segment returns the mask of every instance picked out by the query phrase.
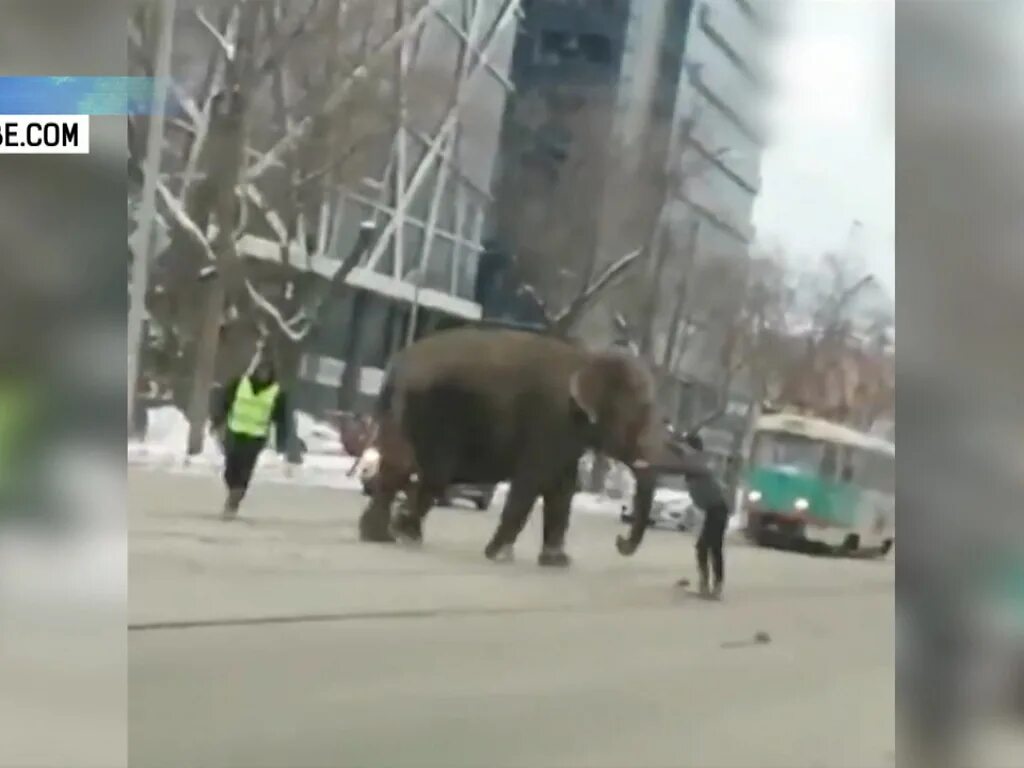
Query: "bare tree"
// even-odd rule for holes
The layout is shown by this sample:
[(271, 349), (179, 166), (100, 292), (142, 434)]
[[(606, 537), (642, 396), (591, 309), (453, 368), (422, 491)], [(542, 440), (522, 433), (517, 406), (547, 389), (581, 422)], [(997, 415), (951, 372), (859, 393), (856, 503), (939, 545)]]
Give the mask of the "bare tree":
[[(666, 173), (652, 158), (643, 142), (622, 148), (610, 131), (614, 123), (614, 95), (609, 92), (581, 94), (571, 91), (522, 96), (515, 112), (518, 120), (505, 131), (510, 148), (501, 183), (501, 199), (517, 201), (498, 210), (498, 231), (514, 248), (517, 274), (544, 313), (551, 328), (558, 333), (570, 333), (588, 310), (647, 259), (651, 249), (651, 235), (663, 204)], [(608, 200), (617, 200), (616, 227), (626, 245), (619, 252), (601, 241)], [(605, 261), (602, 254), (615, 253)]]
[(863, 422), (886, 408), (886, 342), (892, 326), (890, 313), (877, 313), (867, 330), (858, 330), (853, 311), (855, 303), (874, 283), (873, 275), (861, 273), (856, 261), (836, 254), (823, 256), (818, 292), (814, 299), (810, 327), (801, 339), (803, 353), (787, 373), (779, 395), (780, 402), (799, 406), (835, 420), (857, 422), (859, 426), (871, 426)]
[[(659, 326), (665, 326), (665, 334), (678, 337), (680, 330), (678, 326), (687, 297), (688, 277), (696, 262), (701, 215), (689, 207), (692, 186), (713, 170), (714, 162), (729, 150), (724, 146), (709, 152), (693, 138), (702, 121), (703, 110), (699, 105), (690, 116), (681, 122), (662, 168), (650, 168), (647, 175), (654, 180), (653, 190), (655, 207), (649, 225), (649, 245), (652, 257), (645, 264), (647, 269), (635, 275), (631, 291), (624, 291), (618, 306), (625, 315), (632, 318), (640, 353), (655, 363)], [(665, 301), (674, 297), (672, 312), (666, 313)], [(662, 352), (662, 364), (667, 363)]]
[[(409, 3), (410, 21), (397, 29), (389, 24), (390, 12), (370, 0), (308, 0), (304, 2), (240, 3), (220, 7), (214, 14), (202, 6), (179, 12), (176, 46), (188, 52), (172, 79), (177, 116), (172, 119), (158, 186), (162, 222), (171, 235), (172, 272), (177, 271), (176, 300), (164, 302), (165, 310), (182, 310), (172, 322), (184, 336), (190, 338), (189, 453), (201, 451), (210, 390), (222, 341), (231, 327), (250, 345), (268, 342), (278, 350), (287, 379), (296, 375), (300, 346), (316, 326), (326, 296), (337, 289), (358, 261), (360, 250), (355, 248), (326, 280), (313, 272), (313, 265), (336, 250), (339, 184), (363, 174), (386, 115), (387, 51), (416, 32), (426, 18), (428, 3)], [(278, 244), (279, 262), (249, 266), (239, 253), (241, 240), (250, 233)], [(145, 10), (138, 13), (130, 30), (130, 48), (135, 66), (146, 72), (151, 54)], [(132, 125), (132, 164), (139, 163), (141, 130)], [(181, 295), (195, 292), (196, 276), (203, 276), (200, 302)]]

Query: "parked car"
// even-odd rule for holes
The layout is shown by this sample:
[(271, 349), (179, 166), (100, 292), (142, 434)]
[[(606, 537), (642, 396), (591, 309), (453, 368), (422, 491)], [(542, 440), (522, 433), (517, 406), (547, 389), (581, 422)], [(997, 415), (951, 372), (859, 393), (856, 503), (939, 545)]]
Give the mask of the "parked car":
[[(441, 506), (450, 506), (454, 500), (459, 499), (470, 501), (481, 511), (488, 509), (492, 503), (496, 490), (496, 484), (455, 484), (446, 489), (445, 494), (438, 502)], [(373, 495), (373, 484), (377, 474), (380, 456), (375, 448), (370, 447), (365, 450), (359, 460), (360, 464), (359, 475), (365, 495)]]
[[(685, 531), (699, 530), (703, 522), (703, 513), (692, 504), (689, 493), (671, 488), (660, 488), (656, 491), (651, 513), (650, 526)], [(631, 508), (625, 504), (619, 517), (623, 523), (632, 523)]]

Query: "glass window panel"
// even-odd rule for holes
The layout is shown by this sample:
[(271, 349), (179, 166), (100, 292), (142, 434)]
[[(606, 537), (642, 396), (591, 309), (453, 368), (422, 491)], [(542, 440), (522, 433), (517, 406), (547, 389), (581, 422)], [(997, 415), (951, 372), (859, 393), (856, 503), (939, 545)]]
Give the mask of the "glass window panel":
[(453, 243), (448, 239), (442, 236), (435, 235), (430, 250), (429, 258), (426, 265), (426, 276), (425, 285), (429, 288), (447, 293), (450, 291), (453, 262)]

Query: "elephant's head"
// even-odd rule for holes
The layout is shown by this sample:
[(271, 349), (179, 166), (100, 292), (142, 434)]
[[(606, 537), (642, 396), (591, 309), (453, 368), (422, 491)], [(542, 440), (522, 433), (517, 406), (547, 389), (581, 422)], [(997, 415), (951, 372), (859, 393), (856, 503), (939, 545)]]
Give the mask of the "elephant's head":
[(636, 482), (633, 504), (633, 522), (629, 538), (619, 538), (617, 545), (621, 554), (632, 554), (641, 542), (650, 517), (658, 471), (668, 455), (666, 445), (668, 434), (657, 416), (655, 404), (655, 388), (651, 374), (638, 359), (621, 353), (607, 352), (592, 355), (584, 365), (573, 374), (570, 383), (571, 398), (590, 422), (590, 447), (627, 465), (632, 469)]

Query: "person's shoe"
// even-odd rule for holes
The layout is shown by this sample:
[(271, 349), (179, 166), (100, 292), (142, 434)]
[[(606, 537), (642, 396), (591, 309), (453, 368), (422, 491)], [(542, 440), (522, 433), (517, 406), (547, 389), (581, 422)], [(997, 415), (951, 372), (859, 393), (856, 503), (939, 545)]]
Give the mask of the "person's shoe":
[(710, 590), (709, 599), (715, 600), (717, 601), (722, 599), (723, 584), (720, 582), (716, 582)]
[(242, 498), (244, 495), (244, 491), (236, 490), (229, 490), (222, 512), (222, 519), (226, 521), (234, 520), (237, 516)]
[(698, 591), (701, 598), (711, 598), (711, 591), (707, 577), (702, 576), (699, 581)]
[(512, 544), (500, 544), (492, 540), (485, 548), (485, 557), (493, 562), (505, 563), (514, 561), (514, 549)]

